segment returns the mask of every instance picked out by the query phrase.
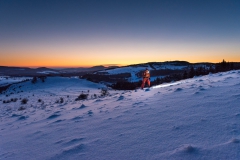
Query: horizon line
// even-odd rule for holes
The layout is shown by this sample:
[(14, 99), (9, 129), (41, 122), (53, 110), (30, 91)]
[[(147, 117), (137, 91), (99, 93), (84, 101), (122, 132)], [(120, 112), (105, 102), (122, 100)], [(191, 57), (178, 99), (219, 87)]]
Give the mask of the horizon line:
[[(161, 61), (157, 62), (158, 61), (152, 62), (147, 62), (141, 63), (129, 64), (125, 65), (115, 64), (104, 64), (100, 65), (84, 66), (79, 66), (81, 65), (77, 66), (21, 66), (7, 65), (3, 66), (1, 65), (0, 67), (17, 67), (22, 68), (20, 67), (25, 68), (35, 68), (33, 69), (40, 68), (45, 68), (43, 67), (48, 68), (58, 69), (65, 68), (89, 68), (101, 66), (106, 67), (116, 66), (117, 67), (122, 67), (127, 66), (141, 64), (152, 63), (156, 63), (173, 62), (178, 62), (176, 61), (182, 62), (186, 62), (194, 64), (199, 63), (213, 63), (213, 64), (222, 62), (223, 61), (217, 62), (191, 62), (183, 60), (171, 60), (169, 61), (165, 61), (159, 62)], [(234, 61), (225, 61), (227, 62), (240, 63), (240, 62)]]

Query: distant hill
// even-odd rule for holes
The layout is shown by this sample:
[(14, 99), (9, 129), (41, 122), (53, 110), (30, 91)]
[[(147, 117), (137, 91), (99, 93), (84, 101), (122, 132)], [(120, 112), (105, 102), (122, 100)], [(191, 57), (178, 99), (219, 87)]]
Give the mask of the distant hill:
[(99, 66), (95, 66), (88, 68), (78, 67), (80, 68), (71, 68), (61, 69), (60, 71), (64, 73), (65, 72), (69, 73), (76, 72), (92, 72), (99, 71), (112, 68), (116, 68), (119, 66), (113, 66), (107, 67), (100, 65)]
[(0, 76), (39, 76), (51, 74), (56, 75), (60, 74), (61, 73), (57, 70), (52, 69), (44, 67), (36, 68), (36, 69), (24, 67), (14, 67), (0, 66)]
[(209, 68), (210, 66), (214, 66), (214, 64), (212, 63), (197, 63), (197, 64), (186, 62), (188, 61), (167, 61), (165, 62), (151, 62), (138, 64), (134, 64), (126, 66), (124, 66), (116, 68), (110, 68), (102, 70), (97, 71), (93, 73), (89, 73), (82, 76), (84, 78), (94, 82), (103, 82), (109, 83), (124, 82), (128, 81), (129, 82), (139, 82), (142, 78), (142, 73), (147, 67), (151, 74), (151, 80), (156, 80), (154, 79), (160, 78), (173, 74), (183, 74), (185, 70), (189, 70), (192, 66), (195, 68), (200, 67), (204, 67)]
[[(77, 68), (73, 68), (55, 69), (43, 67), (37, 68), (36, 69), (25, 67), (14, 67), (0, 66), (0, 76), (47, 76), (57, 76), (55, 75), (62, 76), (82, 76), (87, 79), (90, 79), (97, 82), (102, 81), (110, 82), (114, 82), (118, 81), (120, 76), (120, 80), (126, 80), (133, 82), (141, 80), (141, 72), (147, 67), (151, 72), (151, 77), (156, 77), (154, 78), (165, 76), (170, 74), (181, 73), (187, 70), (192, 67), (197, 68), (202, 66), (206, 68), (213, 67), (219, 63), (210, 63), (206, 62), (198, 63), (190, 63), (186, 61), (167, 61), (165, 62), (151, 62), (138, 64), (134, 64), (120, 67), (116, 66), (110, 66), (106, 67), (102, 65), (85, 68), (81, 67)], [(232, 65), (240, 67), (240, 62), (232, 62)]]
[(79, 76), (85, 74), (89, 72), (101, 71), (101, 70), (117, 68), (117, 66), (106, 67), (99, 65), (101, 66), (96, 66), (88, 68), (80, 68), (82, 67), (77, 68), (73, 68), (57, 69), (53, 69), (45, 67), (40, 67), (35, 69), (26, 67), (16, 67), (0, 66), (0, 76), (35, 76), (52, 75), (71, 76)]

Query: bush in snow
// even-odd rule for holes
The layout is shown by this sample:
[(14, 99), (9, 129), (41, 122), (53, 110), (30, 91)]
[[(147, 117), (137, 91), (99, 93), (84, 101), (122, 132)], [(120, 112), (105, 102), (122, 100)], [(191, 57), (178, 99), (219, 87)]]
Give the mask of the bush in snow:
[(81, 93), (75, 100), (76, 101), (80, 100), (84, 100), (88, 98), (88, 94)]
[(55, 104), (56, 103), (63, 103), (64, 101), (64, 100), (61, 96), (60, 99), (56, 100)]
[(16, 98), (11, 98), (11, 102), (15, 102), (19, 99)]
[(19, 99), (15, 98), (11, 98), (10, 100), (3, 100), (3, 103), (6, 103), (15, 102)]
[(104, 88), (102, 88), (100, 94), (101, 92), (101, 96), (105, 96), (109, 95), (108, 89)]
[(39, 104), (41, 102), (43, 101), (40, 99), (38, 99)]
[(37, 77), (44, 83), (46, 78), (48, 77), (45, 76), (39, 76), (41, 77)]
[(31, 81), (34, 85), (37, 81), (37, 77), (33, 77), (32, 81)]
[(120, 90), (134, 90), (138, 87), (136, 86), (140, 86), (141, 85), (137, 83), (127, 82), (118, 82), (116, 83), (111, 86), (113, 89)]
[(27, 100), (29, 99), (25, 98), (21, 100), (21, 104), (25, 104), (29, 101)]
[(64, 100), (61, 96), (60, 98), (60, 103), (63, 103), (64, 101)]

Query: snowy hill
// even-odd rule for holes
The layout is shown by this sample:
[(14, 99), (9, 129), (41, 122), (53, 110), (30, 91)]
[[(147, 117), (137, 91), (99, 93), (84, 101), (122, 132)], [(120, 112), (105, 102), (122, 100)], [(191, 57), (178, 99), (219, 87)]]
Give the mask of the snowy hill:
[(6, 86), (6, 85), (20, 82), (24, 81), (28, 79), (32, 79), (29, 77), (14, 77), (4, 76), (0, 76), (0, 88), (2, 86)]
[(94, 67), (86, 68), (81, 67), (83, 68), (79, 67), (81, 68), (72, 68), (58, 69), (62, 72), (66, 72), (68, 73), (71, 72), (69, 73), (74, 72), (92, 72), (102, 70), (113, 68), (119, 68), (116, 66), (111, 66), (107, 67), (103, 66), (92, 66)]
[(108, 83), (113, 84), (117, 82), (121, 82), (125, 81), (132, 82), (138, 82), (142, 80), (142, 73), (147, 67), (151, 74), (151, 81), (153, 81), (157, 79), (157, 78), (161, 78), (165, 77), (169, 75), (178, 74), (183, 74), (185, 70), (186, 71), (190, 70), (191, 67), (196, 68), (201, 67), (206, 68), (210, 68), (208, 67), (213, 66), (216, 64), (210, 63), (195, 63), (197, 64), (187, 62), (185, 61), (169, 61), (165, 62), (151, 62), (147, 63), (124, 66), (117, 68), (106, 69), (87, 74), (82, 76), (83, 78), (88, 79), (94, 82), (104, 82)]
[[(199, 159), (226, 159), (237, 160), (240, 156), (240, 110), (239, 106), (240, 98), (240, 70), (207, 75), (181, 81), (169, 84), (165, 84), (153, 87), (150, 89), (130, 91), (116, 91), (110, 90), (108, 96), (100, 96), (100, 89), (106, 86), (93, 83), (82, 79), (72, 78), (48, 77), (44, 83), (40, 82), (33, 84), (29, 81), (18, 84), (12, 85), (5, 93), (0, 95), (0, 135), (1, 139), (0, 144), (0, 159), (6, 159), (10, 160), (21, 159), (34, 159), (38, 160), (47, 159), (95, 159), (112, 159), (117, 160), (128, 159), (182, 159), (186, 160)], [(88, 100), (74, 101), (81, 92), (89, 94)], [(28, 98), (26, 104), (20, 104), (24, 98)], [(58, 101), (62, 98), (63, 101)]]
[(0, 66), (0, 76), (40, 76), (48, 74), (59, 75), (60, 73), (59, 71), (52, 69), (44, 67), (36, 68), (37, 69), (22, 67), (12, 67)]
[(55, 68), (53, 69), (44, 67), (36, 68), (18, 67), (14, 67), (0, 66), (0, 76), (4, 77), (5, 76), (18, 77), (22, 77), (29, 76), (27, 77), (42, 76), (63, 76), (67, 77), (76, 76), (80, 76), (85, 74), (94, 72), (107, 69), (119, 68), (116, 66), (107, 66), (109, 67), (101, 66), (95, 66), (87, 68)]

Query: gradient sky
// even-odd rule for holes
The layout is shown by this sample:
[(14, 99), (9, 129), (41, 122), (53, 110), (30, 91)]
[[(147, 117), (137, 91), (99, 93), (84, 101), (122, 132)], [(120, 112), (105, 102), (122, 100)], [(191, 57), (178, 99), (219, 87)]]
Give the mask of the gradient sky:
[(42, 66), (51, 67), (86, 67), (98, 65), (124, 65), (151, 62), (157, 62), (179, 60), (185, 60), (191, 62), (220, 62), (223, 58), (227, 61), (236, 61), (240, 62), (240, 0), (0, 0), (0, 66), (19, 66), (38, 67)]

